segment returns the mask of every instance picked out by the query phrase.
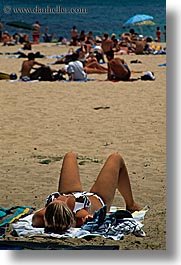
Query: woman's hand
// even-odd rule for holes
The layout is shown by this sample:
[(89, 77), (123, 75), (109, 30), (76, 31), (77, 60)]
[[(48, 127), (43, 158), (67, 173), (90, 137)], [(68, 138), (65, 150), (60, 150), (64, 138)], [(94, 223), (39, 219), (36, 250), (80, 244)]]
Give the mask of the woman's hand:
[(86, 222), (92, 220), (93, 216), (94, 215), (90, 215), (85, 209), (82, 209), (78, 211), (75, 216), (76, 220), (76, 227), (80, 227)]
[(93, 215), (89, 215), (91, 214), (87, 215), (84, 219), (84, 223), (91, 221), (92, 221), (93, 217)]

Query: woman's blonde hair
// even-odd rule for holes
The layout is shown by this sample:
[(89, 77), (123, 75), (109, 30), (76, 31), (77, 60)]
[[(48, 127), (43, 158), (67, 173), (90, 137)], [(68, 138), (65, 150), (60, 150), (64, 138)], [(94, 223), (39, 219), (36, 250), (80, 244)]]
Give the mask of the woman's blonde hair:
[(69, 228), (70, 228), (75, 221), (74, 216), (72, 212), (65, 203), (60, 201), (55, 201), (57, 202), (50, 203), (47, 207), (45, 213), (44, 219), (45, 223), (45, 232), (60, 233), (64, 232)]

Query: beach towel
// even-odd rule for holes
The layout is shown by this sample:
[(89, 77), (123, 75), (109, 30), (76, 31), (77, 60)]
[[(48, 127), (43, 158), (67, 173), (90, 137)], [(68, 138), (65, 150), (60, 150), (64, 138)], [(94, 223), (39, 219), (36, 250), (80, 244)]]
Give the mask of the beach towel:
[(60, 81), (67, 82), (83, 82), (94, 81), (97, 79), (93, 78), (87, 78), (83, 80), (72, 80), (74, 81), (68, 80), (62, 80)]
[[(88, 78), (84, 80), (78, 80), (70, 81), (72, 80), (67, 80), (61, 79), (63, 80), (56, 80), (52, 82), (58, 82), (56, 81), (61, 82), (69, 82), (67, 83), (76, 82), (83, 82), (94, 81), (97, 79), (93, 78)], [(17, 82), (24, 82), (28, 83), (41, 82), (38, 80), (32, 80), (28, 79), (22, 80), (23, 79), (18, 79), (16, 80), (9, 80), (7, 81), (12, 83)]]
[(6, 208), (0, 206), (0, 238), (2, 238), (5, 233), (6, 227), (7, 225), (12, 223), (17, 220), (32, 213), (34, 209), (33, 207), (29, 206), (18, 206)]
[(100, 236), (117, 240), (123, 239), (125, 235), (132, 233), (136, 236), (140, 236), (142, 237), (146, 235), (142, 228), (143, 226), (143, 222), (145, 215), (149, 209), (149, 207), (145, 207), (140, 211), (134, 212), (128, 219), (128, 215), (127, 211), (123, 211), (116, 207), (112, 207), (111, 214), (106, 214), (106, 206), (104, 206), (95, 213), (92, 221), (85, 224), (80, 228), (70, 228), (64, 234), (46, 233), (44, 232), (44, 228), (36, 228), (32, 226), (32, 219), (33, 213), (23, 218), (19, 219), (19, 221), (11, 225), (12, 229), (12, 234), (17, 236), (26, 237), (34, 237), (40, 235), (44, 237), (57, 238), (82, 238)]
[(159, 55), (166, 54), (166, 50), (157, 50), (153, 52), (153, 55)]
[(12, 83), (19, 82), (23, 82), (30, 83), (41, 82), (38, 80), (31, 80), (27, 78), (25, 78), (26, 81), (21, 80), (23, 79), (12, 80), (8, 80), (8, 82)]
[(167, 64), (166, 63), (162, 63), (157, 66), (163, 67), (161, 66), (166, 66)]

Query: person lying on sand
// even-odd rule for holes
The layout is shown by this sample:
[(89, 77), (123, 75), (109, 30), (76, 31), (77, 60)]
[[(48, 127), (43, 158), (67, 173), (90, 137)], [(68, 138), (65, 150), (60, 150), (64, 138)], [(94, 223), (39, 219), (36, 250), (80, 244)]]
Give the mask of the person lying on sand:
[(71, 81), (75, 81), (86, 80), (87, 78), (87, 74), (94, 74), (92, 73), (99, 74), (104, 74), (108, 72), (108, 69), (100, 65), (97, 61), (96, 57), (93, 55), (86, 58), (83, 52), (78, 52), (80, 53), (74, 53), (72, 56), (72, 61), (70, 62), (61, 69), (61, 71), (68, 74), (69, 76), (69, 80)]
[(86, 65), (84, 67), (84, 71), (88, 74), (95, 74), (93, 73), (98, 74), (104, 74), (108, 72), (108, 69), (103, 66), (101, 66), (98, 62), (94, 61), (86, 63)]
[(96, 57), (94, 53), (94, 51), (90, 52), (88, 56), (86, 58), (84, 62), (84, 71), (88, 74), (94, 74), (92, 73), (100, 74), (104, 74), (108, 72), (108, 69), (105, 67), (99, 64)]
[(46, 201), (45, 207), (35, 212), (32, 219), (32, 225), (35, 227), (45, 227), (45, 232), (61, 233), (72, 227), (81, 227), (85, 222), (93, 217), (94, 212), (106, 205), (107, 209), (107, 212), (109, 212), (116, 190), (118, 190), (124, 199), (126, 205), (126, 209), (132, 213), (137, 210), (141, 210), (143, 208), (137, 203), (136, 203), (133, 197), (130, 181), (127, 169), (124, 161), (121, 155), (117, 153), (111, 154), (108, 158), (100, 172), (95, 182), (89, 192), (84, 192), (80, 179), (76, 155), (70, 151), (64, 157), (58, 185), (58, 191), (49, 195)]
[(110, 80), (118, 80), (127, 81), (129, 80), (131, 75), (131, 71), (130, 71), (128, 66), (124, 60), (125, 59), (118, 58), (114, 58), (114, 52), (112, 49), (111, 51), (106, 53), (106, 55), (108, 62), (108, 74), (107, 79)]

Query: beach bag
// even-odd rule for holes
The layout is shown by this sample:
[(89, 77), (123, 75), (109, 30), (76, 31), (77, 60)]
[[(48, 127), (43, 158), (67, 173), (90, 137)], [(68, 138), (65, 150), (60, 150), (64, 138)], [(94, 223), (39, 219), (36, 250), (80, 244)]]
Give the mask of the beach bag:
[(57, 81), (66, 80), (66, 77), (65, 79), (64, 75), (61, 70), (57, 71), (52, 73), (52, 77), (53, 81)]

